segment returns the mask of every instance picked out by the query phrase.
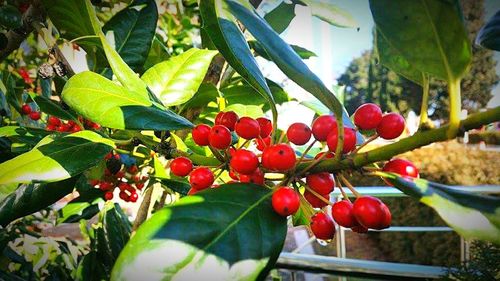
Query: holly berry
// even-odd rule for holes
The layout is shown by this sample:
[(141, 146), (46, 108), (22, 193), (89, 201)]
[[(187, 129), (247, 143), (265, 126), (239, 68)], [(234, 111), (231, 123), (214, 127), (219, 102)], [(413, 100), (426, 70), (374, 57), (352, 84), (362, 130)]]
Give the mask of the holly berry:
[(268, 119), (263, 117), (260, 117), (255, 120), (259, 123), (260, 131), (260, 136), (261, 138), (265, 138), (269, 137), (272, 132), (273, 128), (272, 122)]
[(306, 177), (306, 182), (309, 187), (315, 191), (320, 194), (328, 194), (332, 192), (334, 188), (334, 181), (333, 177), (330, 173), (324, 172), (320, 172), (322, 173), (311, 174)]
[(282, 216), (286, 216), (294, 214), (298, 209), (300, 205), (300, 199), (298, 194), (293, 188), (287, 187), (280, 187), (272, 194), (272, 204), (273, 208), (278, 214)]
[(287, 137), (289, 141), (296, 145), (303, 145), (307, 143), (310, 140), (312, 133), (311, 129), (306, 124), (302, 123), (294, 123), (288, 128), (287, 133)]
[(214, 148), (222, 150), (228, 148), (231, 144), (232, 138), (231, 133), (227, 127), (220, 125), (216, 125), (210, 130), (209, 137), (209, 142), (210, 146), (214, 147)]
[(201, 146), (205, 146), (209, 145), (209, 135), (211, 130), (210, 126), (209, 126), (205, 124), (201, 124), (196, 126), (195, 127), (192, 131), (192, 136), (193, 140), (196, 144)]
[(416, 166), (411, 162), (403, 159), (395, 158), (396, 159), (392, 159), (385, 164), (382, 171), (396, 173), (404, 177), (409, 177), (418, 178), (419, 176), (419, 172)]
[(284, 172), (289, 170), (295, 166), (296, 157), (293, 149), (287, 144), (277, 144), (272, 146), (268, 147), (263, 151), (262, 158), (262, 165), (266, 168), (272, 170)]
[[(387, 210), (383, 207), (384, 205), (382, 201), (377, 198), (370, 196), (364, 196), (357, 198), (353, 205), (353, 212), (356, 219), (361, 225), (367, 228), (378, 229), (382, 229), (388, 227), (387, 223), (388, 219), (386, 218), (387, 214)], [(390, 225), (390, 218), (389, 223)]]
[[(304, 193), (304, 197), (310, 204), (313, 208), (322, 208), (328, 205), (325, 201), (322, 200), (312, 193), (306, 190)], [(323, 194), (325, 195), (321, 195), (326, 201), (330, 201), (330, 194)]]
[(353, 212), (353, 205), (350, 201), (346, 200), (342, 200), (337, 202), (332, 206), (332, 216), (335, 221), (338, 224), (346, 228), (351, 228), (359, 225), (359, 224), (356, 219)]
[(196, 189), (197, 190), (202, 190), (208, 188), (213, 184), (214, 180), (214, 176), (213, 172), (209, 169), (205, 167), (199, 167), (192, 171), (189, 178), (189, 182), (192, 188)]
[(138, 194), (134, 191), (133, 193), (132, 191), (129, 197), (129, 201), (134, 203), (137, 202), (138, 198)]
[(58, 118), (54, 116), (50, 116), (49, 118), (48, 116), (47, 123), (50, 125), (56, 126), (60, 126), (61, 124), (61, 120)]
[(104, 194), (104, 199), (108, 201), (113, 199), (114, 195), (113, 197), (113, 192), (109, 191)]
[(358, 233), (366, 233), (368, 232), (368, 228), (365, 227), (361, 225), (357, 225), (359, 226), (355, 226), (351, 228), (352, 231)]
[(312, 133), (315, 139), (319, 141), (326, 141), (328, 136), (331, 132), (337, 128), (337, 124), (334, 116), (330, 115), (322, 115), (315, 119), (312, 124)]
[(270, 146), (271, 142), (271, 137), (268, 137), (264, 138), (259, 138), (254, 140), (255, 144), (256, 142), (256, 147), (259, 151), (263, 151), (266, 147)]
[(31, 112), (29, 115), (29, 118), (34, 121), (36, 121), (40, 120), (41, 116), (41, 113), (37, 111), (33, 111), (35, 112)]
[(379, 136), (384, 139), (389, 140), (394, 139), (400, 136), (403, 132), (405, 128), (405, 120), (400, 114), (396, 113), (390, 113), (383, 116), (381, 121), (376, 130)]
[(129, 201), (129, 195), (124, 191), (120, 191), (119, 194), (120, 199), (121, 199), (127, 202)]
[(231, 168), (235, 171), (241, 174), (249, 175), (255, 172), (258, 167), (259, 163), (258, 157), (252, 152), (248, 150), (244, 149), (238, 149), (231, 158), (230, 163)]
[(249, 117), (243, 117), (238, 120), (238, 121), (235, 126), (235, 130), (238, 135), (239, 136), (243, 138), (248, 140), (252, 139), (257, 138), (260, 136), (260, 126), (258, 122), (254, 119)]
[(321, 212), (314, 214), (311, 220), (311, 225), (310, 223), (311, 230), (318, 240), (319, 239), (326, 240), (332, 240), (335, 234), (335, 226), (333, 220), (326, 214), (322, 212)]
[(380, 229), (384, 229), (390, 227), (392, 219), (392, 215), (387, 205), (383, 204), (382, 203), (382, 207), (384, 211), (385, 215), (383, 222)]
[[(344, 142), (342, 151), (344, 154), (350, 152), (354, 150), (356, 146), (356, 133), (352, 128), (348, 128), (344, 127)], [(335, 130), (331, 132), (328, 136), (327, 140), (327, 144), (330, 151), (335, 152), (337, 147), (338, 139), (338, 131), (336, 128)]]
[(191, 160), (185, 157), (179, 157), (172, 160), (172, 161), (170, 165), (170, 169), (172, 173), (173, 174), (180, 177), (184, 177), (186, 176), (192, 171), (193, 167)]
[(70, 130), (72, 133), (78, 132), (81, 131), (81, 128), (77, 125), (73, 126), (72, 126)]
[(200, 191), (194, 188), (192, 188), (188, 191), (187, 195), (194, 195), (198, 192)]
[(235, 125), (239, 118), (237, 114), (236, 113), (232, 111), (227, 111), (229, 112), (222, 112), (222, 114), (217, 121), (217, 117), (216, 119), (216, 125), (222, 125), (226, 127), (231, 131), (232, 131), (235, 129)]
[(382, 112), (379, 106), (375, 104), (371, 103), (367, 103), (362, 105), (355, 111), (354, 116), (354, 123), (359, 129), (364, 130), (369, 130), (376, 129), (380, 123), (382, 119)]
[(29, 115), (32, 111), (31, 107), (27, 104), (25, 104), (21, 106), (21, 113), (24, 115)]
[(264, 173), (258, 168), (250, 175), (247, 175), (241, 174), (239, 178), (240, 182), (245, 183), (252, 183), (260, 185), (263, 185), (265, 181)]
[(335, 154), (332, 152), (321, 152), (319, 153), (313, 158), (318, 159), (321, 157), (326, 153), (328, 154), (323, 158), (329, 159), (334, 158)]

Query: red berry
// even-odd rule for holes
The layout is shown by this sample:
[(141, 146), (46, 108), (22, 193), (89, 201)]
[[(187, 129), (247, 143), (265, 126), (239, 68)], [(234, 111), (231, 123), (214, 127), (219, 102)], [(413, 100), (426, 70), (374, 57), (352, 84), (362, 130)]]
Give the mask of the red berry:
[(35, 112), (31, 112), (29, 115), (29, 117), (31, 120), (38, 121), (41, 117), (41, 113), (37, 111), (33, 111)]
[(333, 177), (330, 173), (326, 172), (320, 172), (322, 173), (311, 174), (306, 177), (306, 182), (309, 187), (313, 190), (320, 194), (328, 194), (332, 192), (334, 188), (334, 181)]
[(209, 135), (211, 130), (210, 126), (209, 126), (205, 124), (201, 124), (196, 126), (195, 127), (192, 131), (192, 135), (193, 141), (197, 144), (201, 146), (205, 146), (209, 145)]
[(220, 124), (221, 118), (223, 117), (224, 113), (225, 112), (221, 111), (216, 115), (214, 122), (215, 125)]
[(119, 171), (115, 174), (115, 177), (119, 179), (119, 178), (123, 178), (125, 176), (125, 172), (121, 170)]
[(142, 190), (144, 187), (144, 183), (136, 183), (135, 185), (137, 189)]
[(337, 129), (337, 124), (334, 116), (330, 115), (322, 115), (315, 119), (312, 124), (312, 133), (315, 139), (319, 141), (326, 141), (328, 136), (332, 131)]
[(383, 171), (396, 173), (404, 177), (409, 177), (418, 178), (419, 176), (419, 172), (417, 168), (412, 162), (402, 159), (394, 158), (396, 159), (392, 159), (385, 164), (383, 168)]
[(220, 125), (215, 125), (210, 131), (209, 138), (209, 142), (210, 146), (214, 147), (214, 148), (222, 150), (227, 148), (231, 145), (232, 139), (231, 133), (227, 127)]
[(335, 221), (340, 225), (346, 228), (351, 228), (359, 225), (359, 224), (356, 219), (353, 212), (353, 205), (350, 201), (346, 200), (342, 200), (337, 202), (332, 206), (332, 216)]
[(248, 140), (252, 139), (257, 138), (260, 136), (260, 128), (259, 124), (255, 119), (248, 117), (243, 117), (238, 120), (238, 121), (235, 126), (235, 130), (238, 135), (239, 136), (243, 138)]
[(331, 152), (321, 152), (319, 153), (313, 158), (318, 159), (324, 155), (322, 154), (329, 153), (323, 158), (329, 159), (334, 158), (335, 154)]
[(113, 192), (108, 191), (108, 193), (107, 191), (104, 195), (104, 199), (108, 201), (113, 199)]
[(129, 195), (124, 191), (120, 191), (119, 193), (119, 197), (123, 200), (128, 202), (129, 200)]
[(67, 124), (62, 124), (56, 129), (60, 132), (67, 132), (72, 128)]
[(385, 215), (383, 222), (380, 229), (384, 229), (390, 227), (392, 219), (392, 215), (387, 205), (383, 204), (382, 207), (384, 211)]
[[(312, 193), (306, 190), (304, 193), (304, 198), (310, 203), (313, 208), (322, 208), (328, 205), (327, 203), (322, 200)], [(326, 201), (330, 201), (330, 195), (328, 194), (324, 194), (326, 195), (321, 195)]]
[(239, 178), (237, 174), (232, 170), (229, 171), (229, 176), (234, 180), (239, 180)]
[(198, 192), (200, 191), (194, 188), (192, 188), (188, 191), (187, 195), (194, 195)]
[(312, 133), (311, 129), (305, 124), (303, 123), (294, 123), (288, 128), (287, 133), (287, 137), (289, 141), (296, 145), (303, 145), (305, 144), (310, 140)]
[(127, 170), (128, 172), (128, 173), (132, 174), (136, 174), (138, 171), (138, 167), (135, 165), (130, 166)]
[(214, 176), (213, 172), (209, 169), (205, 167), (199, 167), (192, 171), (189, 178), (189, 182), (192, 188), (199, 190), (202, 190), (208, 188), (213, 184), (214, 180)]
[(129, 197), (129, 201), (131, 202), (135, 202), (133, 203), (137, 202), (138, 198), (138, 194), (136, 192), (132, 192)]
[(353, 212), (355, 217), (359, 223), (363, 226), (367, 228), (378, 229), (383, 229), (387, 221), (386, 218), (386, 211), (383, 206), (384, 204), (377, 198), (370, 196), (363, 196), (358, 198), (357, 198), (353, 205)]
[(256, 147), (259, 151), (263, 151), (266, 147), (270, 146), (271, 142), (271, 137), (268, 137), (264, 138), (259, 138), (254, 140), (255, 144), (256, 142)]
[(27, 104), (23, 104), (25, 105), (22, 105), (21, 109), (21, 113), (25, 115), (29, 115), (32, 111), (31, 107)]
[(400, 136), (403, 132), (405, 128), (405, 120), (400, 114), (396, 113), (390, 113), (383, 116), (381, 121), (377, 128), (377, 132), (380, 137), (384, 139), (389, 140), (394, 139)]
[(272, 204), (273, 208), (278, 214), (282, 216), (286, 216), (294, 214), (298, 209), (300, 205), (300, 199), (298, 194), (293, 188), (287, 187), (280, 187), (272, 194)]
[(170, 169), (173, 174), (180, 177), (184, 177), (186, 176), (192, 171), (193, 167), (191, 160), (185, 157), (180, 157), (173, 159), (170, 165)]
[(239, 118), (237, 114), (236, 113), (232, 111), (227, 111), (229, 112), (224, 112), (221, 116), (218, 123), (216, 119), (216, 125), (222, 125), (226, 127), (231, 131), (234, 131), (236, 122), (237, 122)]
[(296, 157), (295, 152), (288, 144), (277, 144), (266, 148), (263, 152), (262, 159), (262, 165), (266, 168), (272, 170), (283, 172), (289, 170), (295, 166)]
[(54, 116), (50, 116), (50, 118), (49, 116), (47, 122), (49, 125), (58, 126), (61, 124), (61, 120), (58, 118)]
[(89, 185), (93, 186), (93, 187), (99, 184), (100, 182), (100, 180), (96, 179), (92, 179), (89, 181)]
[(57, 130), (57, 127), (53, 125), (49, 124), (50, 125), (47, 125), (46, 129), (49, 131), (53, 131)]
[(261, 138), (265, 138), (269, 137), (272, 132), (273, 128), (272, 122), (268, 119), (263, 117), (261, 117), (256, 119), (256, 120), (259, 124), (260, 128), (260, 136)]
[(368, 232), (368, 228), (365, 227), (361, 225), (357, 225), (359, 226), (352, 227), (351, 229), (353, 232), (360, 233), (366, 233)]
[(241, 174), (248, 175), (252, 174), (258, 168), (259, 162), (258, 157), (252, 152), (248, 150), (244, 149), (238, 149), (231, 158), (230, 163), (231, 168), (235, 171)]
[(109, 191), (113, 189), (114, 189), (114, 184), (110, 182), (101, 182), (99, 185), (99, 189), (103, 191)]
[[(356, 146), (356, 133), (352, 128), (348, 128), (344, 127), (344, 142), (342, 151), (344, 154), (350, 152), (354, 150)], [(327, 140), (327, 144), (330, 151), (335, 152), (337, 147), (338, 139), (338, 132), (336, 128), (335, 130), (331, 132), (328, 136)]]
[(355, 111), (354, 116), (354, 122), (357, 127), (362, 130), (371, 130), (376, 128), (380, 123), (382, 119), (382, 112), (379, 106), (375, 104), (371, 103), (367, 103), (362, 105)]
[(78, 125), (75, 125), (71, 127), (70, 130), (72, 133), (78, 132), (82, 130), (81, 129)]
[(240, 175), (240, 182), (245, 183), (252, 183), (260, 185), (263, 185), (265, 180), (264, 175), (264, 173), (258, 168), (250, 175), (243, 175), (245, 174)]
[(326, 240), (332, 240), (335, 234), (335, 226), (333, 220), (326, 214), (322, 212), (321, 212), (314, 214), (311, 220), (311, 225), (310, 223), (311, 230), (318, 240), (319, 239)]

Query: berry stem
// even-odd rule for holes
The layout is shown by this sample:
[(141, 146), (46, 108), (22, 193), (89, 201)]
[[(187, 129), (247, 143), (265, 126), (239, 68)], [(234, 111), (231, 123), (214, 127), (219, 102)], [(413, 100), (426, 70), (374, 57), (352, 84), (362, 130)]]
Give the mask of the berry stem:
[(371, 142), (378, 138), (380, 136), (376, 133), (370, 137), (361, 145), (352, 152), (352, 154), (354, 154), (361, 150), (361, 149), (367, 145)]
[(343, 175), (339, 173), (338, 176), (344, 183), (348, 188), (355, 196), (356, 198), (361, 197), (361, 194), (355, 190), (355, 189), (352, 185)]
[(326, 199), (318, 193), (309, 187), (306, 183), (301, 180), (299, 180), (306, 190), (311, 193), (319, 199), (325, 203), (331, 206), (333, 205), (333, 203)]
[(422, 73), (422, 84), (423, 90), (422, 94), (423, 94), (420, 113), (419, 128), (420, 128), (425, 124), (428, 122), (428, 113), (429, 93), (429, 86), (430, 86), (428, 74)]
[(297, 177), (299, 178), (303, 176), (306, 172), (313, 168), (324, 159), (325, 159), (328, 154), (328, 152), (324, 152), (318, 159), (316, 159), (308, 165), (308, 166), (298, 173)]
[(286, 132), (284, 131), (282, 131), (279, 139), (277, 143), (282, 143), (283, 140), (286, 134)]
[(299, 165), (303, 160), (305, 156), (310, 150), (314, 145), (316, 142), (316, 140), (314, 140), (304, 151), (301, 156), (297, 162), (296, 166), (297, 165)]
[(239, 147), (238, 149), (240, 149), (246, 146), (250, 140), (245, 140)]
[(213, 148), (212, 146), (208, 146), (211, 151), (216, 158), (221, 162), (225, 162), (225, 158), (224, 157), (218, 150)]
[(343, 188), (340, 180), (337, 180), (336, 182), (341, 192), (343, 199), (347, 200), (347, 201), (351, 202), (351, 201), (345, 192)]

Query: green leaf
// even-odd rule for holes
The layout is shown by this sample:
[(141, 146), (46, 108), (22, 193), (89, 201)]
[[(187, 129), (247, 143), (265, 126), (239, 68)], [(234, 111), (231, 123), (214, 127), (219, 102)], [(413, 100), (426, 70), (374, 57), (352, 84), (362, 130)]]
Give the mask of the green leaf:
[(2, 201), (9, 195), (17, 189), (18, 185), (17, 183), (13, 183), (13, 184), (0, 185), (0, 201)]
[(0, 138), (4, 138), (10, 140), (11, 151), (26, 151), (30, 150), (45, 137), (53, 133), (49, 131), (41, 129), (13, 126), (6, 126), (4, 127), (0, 127)]
[(112, 30), (114, 36), (115, 48), (118, 53), (128, 66), (137, 71), (141, 70), (146, 60), (155, 34), (158, 15), (157, 7), (154, 0), (135, 0), (127, 7), (114, 15), (103, 27), (103, 31), (105, 34)]
[(434, 0), (407, 1), (371, 0), (370, 5), (378, 33), (386, 39), (388, 43), (404, 57), (412, 67), (441, 79), (451, 81), (459, 79), (465, 75), (471, 62), (472, 56), (471, 48), (465, 27), (462, 18), (459, 4), (457, 0), (442, 1)]
[(358, 26), (358, 24), (351, 14), (334, 4), (329, 1), (321, 0), (300, 0), (311, 8), (312, 15), (332, 25), (339, 27), (344, 27), (353, 28)]
[(18, 28), (22, 26), (22, 16), (20, 12), (14, 6), (10, 5), (6, 4), (8, 5), (2, 5), (0, 8), (0, 25), (1, 25), (9, 29), (14, 29)]
[(242, 116), (247, 116), (255, 119), (263, 116), (265, 114), (260, 106), (252, 105), (241, 104), (237, 103), (239, 104), (232, 104), (228, 106), (223, 110), (226, 111), (233, 111), (239, 116), (244, 117)]
[(169, 178), (169, 177), (166, 172), (165, 168), (156, 155), (154, 157), (154, 176), (158, 178)]
[(161, 100), (164, 105), (169, 106), (183, 104), (193, 97), (201, 84), (207, 72), (213, 58), (218, 52), (207, 50), (202, 50), (193, 48), (182, 54), (174, 57), (172, 57), (168, 60), (158, 64), (152, 67), (145, 72), (142, 78), (156, 96)]
[[(286, 219), (276, 214), (271, 205), (272, 191), (261, 186), (249, 184), (227, 184), (215, 189), (209, 189), (192, 196), (183, 197), (177, 204), (165, 208), (157, 212), (140, 227), (120, 255), (113, 269), (111, 280), (136, 280), (140, 278), (146, 280), (195, 280), (204, 275), (216, 280), (263, 280), (276, 261), (283, 246), (287, 230)], [(147, 270), (143, 269), (147, 263)]]
[(28, 183), (34, 181), (44, 181), (46, 182), (63, 180), (74, 176), (97, 164), (102, 158), (114, 148), (114, 144), (109, 140), (102, 137), (98, 134), (90, 131), (82, 131), (52, 140), (45, 138), (32, 150), (0, 164), (0, 184), (19, 183)]
[[(238, 85), (222, 89), (224, 97), (230, 105), (236, 104), (255, 105), (261, 106), (265, 110), (269, 109), (266, 100), (260, 96), (255, 95), (256, 92), (254, 88), (248, 85)], [(268, 81), (271, 86), (270, 87), (276, 104), (282, 104), (291, 100), (286, 92), (282, 88), (277, 85), (273, 85)]]
[(251, 85), (256, 89), (258, 93), (264, 97), (270, 104), (274, 119), (277, 119), (277, 112), (271, 92), (267, 84), (265, 79), (258, 66), (241, 31), (238, 26), (236, 20), (229, 10), (226, 2), (217, 0), (200, 1), (200, 11), (204, 24), (203, 29), (209, 36), (211, 40), (230, 65)]
[[(311, 57), (315, 57), (317, 56), (315, 53), (304, 48), (296, 45), (290, 45), (291, 48), (303, 59), (307, 59)], [(268, 60), (272, 60), (266, 52), (264, 48), (256, 41), (252, 40), (248, 42), (252, 49), (254, 49), (257, 54), (262, 57)]]
[(453, 189), (447, 186), (431, 182), (421, 179), (406, 179), (393, 174), (380, 173), (384, 177), (396, 187), (405, 193), (416, 198), (421, 202), (434, 209), (449, 226), (466, 239), (477, 239), (491, 242), (500, 245), (500, 198), (491, 196), (480, 195)]
[(153, 104), (148, 98), (131, 91), (93, 72), (86, 71), (78, 74), (69, 79), (64, 88), (62, 94), (63, 100), (76, 111), (85, 118), (109, 128), (120, 129), (143, 130), (172, 130), (192, 127), (192, 124), (184, 118), (168, 110), (160, 108)]
[(21, 185), (17, 190), (6, 197), (0, 204), (0, 225), (5, 226), (14, 220), (41, 210), (51, 205), (73, 191), (76, 180), (76, 178), (72, 178), (59, 182), (44, 184), (37, 184)]
[(153, 39), (152, 45), (150, 49), (146, 60), (144, 64), (144, 69), (146, 70), (157, 64), (170, 58), (170, 55), (167, 48), (162, 42), (162, 41), (155, 36)]
[(343, 119), (347, 121), (345, 125), (349, 127), (355, 127), (348, 118), (348, 114), (339, 101), (333, 94), (311, 70), (306, 65), (287, 43), (275, 32), (271, 28), (257, 13), (251, 6), (249, 7), (241, 0), (225, 0), (233, 13), (247, 28), (256, 39), (265, 49), (267, 53), (281, 70), (291, 79), (307, 91), (312, 94), (332, 111), (337, 115), (344, 115)]
[(187, 195), (187, 194), (191, 188), (190, 184), (186, 181), (175, 180), (171, 179), (164, 178), (160, 179), (160, 181), (163, 186), (168, 188), (183, 195)]
[(210, 102), (215, 101), (216, 101), (220, 94), (219, 90), (216, 87), (216, 86), (211, 83), (204, 83), (202, 84), (201, 84), (198, 90), (190, 100), (183, 105), (183, 109), (206, 107)]
[(281, 33), (286, 30), (289, 25), (296, 15), (295, 12), (295, 4), (291, 3), (290, 4), (283, 1), (276, 8), (272, 10), (263, 17), (268, 23), (277, 33)]
[(418, 84), (422, 86), (423, 80), (423, 73), (419, 70), (412, 66), (404, 56), (400, 53), (398, 49), (394, 46), (387, 40), (382, 32), (376, 31), (375, 38), (376, 36), (375, 43), (376, 53), (379, 59), (380, 63), (384, 65), (393, 71)]
[(482, 46), (482, 47), (487, 48), (493, 50), (500, 51), (500, 10), (495, 13), (495, 14), (481, 29), (478, 34), (476, 38), (475, 43)]
[(78, 117), (70, 111), (66, 110), (65, 110), (54, 101), (43, 96), (35, 94), (36, 93), (31, 93), (30, 96), (44, 113), (52, 115), (65, 120), (77, 120)]

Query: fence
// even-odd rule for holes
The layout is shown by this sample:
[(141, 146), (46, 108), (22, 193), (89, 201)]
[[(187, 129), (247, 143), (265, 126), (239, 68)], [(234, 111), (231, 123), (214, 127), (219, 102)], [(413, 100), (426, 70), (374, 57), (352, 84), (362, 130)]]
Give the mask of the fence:
[[(337, 226), (336, 243), (337, 257), (305, 254), (299, 254), (303, 249), (316, 239), (312, 238), (299, 245), (295, 250), (290, 253), (282, 253), (279, 258), (277, 264), (277, 268), (285, 268), (304, 271), (308, 271), (333, 274), (338, 275), (340, 279), (345, 279), (346, 276), (357, 276), (369, 278), (388, 279), (404, 280), (415, 279), (433, 279), (438, 278), (447, 272), (448, 268), (436, 266), (430, 266), (410, 264), (372, 261), (346, 258), (346, 242), (345, 238), (346, 232), (351, 230)], [(361, 194), (379, 197), (404, 197), (406, 195), (394, 187), (383, 186), (381, 187), (358, 187), (356, 188)], [(427, 227), (405, 226), (393, 226), (389, 228), (381, 231), (390, 232), (452, 232), (452, 228), (431, 226)], [(500, 186), (453, 186), (454, 189), (475, 193), (490, 194), (500, 194)], [(469, 259), (469, 242), (461, 238), (461, 260), (466, 263)], [(335, 200), (341, 199), (341, 193), (337, 190), (332, 193), (332, 197)], [(346, 190), (347, 195), (352, 195), (350, 191)]]

